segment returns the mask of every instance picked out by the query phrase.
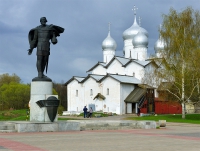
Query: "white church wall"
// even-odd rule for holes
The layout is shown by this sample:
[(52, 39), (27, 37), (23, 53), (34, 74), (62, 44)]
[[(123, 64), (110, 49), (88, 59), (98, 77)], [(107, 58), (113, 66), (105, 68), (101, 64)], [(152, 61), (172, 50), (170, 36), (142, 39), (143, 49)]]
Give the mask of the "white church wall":
[[(124, 41), (124, 54), (125, 52), (124, 57), (126, 58), (130, 58), (130, 54), (132, 51), (133, 50), (132, 39), (128, 39)], [(133, 57), (131, 53), (131, 59)]]
[(134, 54), (133, 58), (141, 61), (145, 61), (147, 58), (147, 48), (143, 47), (141, 48), (135, 48), (134, 50)]
[[(145, 68), (145, 76), (143, 80), (142, 80), (144, 83), (149, 85), (155, 88), (157, 88), (159, 85), (157, 80), (158, 80), (155, 75), (155, 72), (154, 72), (157, 68), (157, 66), (155, 64), (152, 63), (148, 64)], [(155, 95), (156, 97), (156, 93), (154, 93)]]
[(84, 99), (84, 103), (85, 103), (84, 105), (88, 107), (89, 104), (95, 104), (95, 100), (93, 100), (95, 96), (99, 93), (100, 93), (99, 83), (95, 82), (97, 81), (95, 80), (94, 79), (90, 77), (91, 78), (89, 78), (83, 83), (84, 89), (84, 96), (85, 94)]
[(151, 63), (146, 66), (145, 67), (145, 71), (149, 72), (155, 70), (156, 68), (157, 67), (153, 64)]
[(106, 70), (102, 65), (98, 65), (94, 70), (93, 68), (92, 74), (105, 75), (106, 75)]
[(105, 49), (103, 52), (103, 62), (107, 63), (111, 62), (109, 61), (114, 57), (115, 53), (115, 50), (114, 52), (111, 48), (111, 50), (109, 49)]
[(121, 109), (120, 113), (123, 114), (125, 114), (126, 108), (125, 110), (126, 105), (125, 107), (125, 102), (124, 101), (129, 94), (135, 89), (135, 85), (131, 84), (127, 84), (123, 83), (123, 85), (121, 82), (120, 91), (120, 97), (121, 103), (120, 101), (121, 105), (120, 111)]
[(82, 107), (84, 104), (84, 99), (83, 94), (84, 96), (83, 89), (80, 83), (77, 82), (79, 81), (74, 80), (70, 82), (67, 86), (67, 90), (68, 104), (68, 111), (82, 111)]
[(94, 101), (96, 111), (103, 111), (103, 106), (105, 103), (105, 101), (104, 100), (100, 98), (96, 98)]
[(144, 76), (144, 67), (134, 62), (132, 62), (126, 66), (125, 70), (125, 74), (130, 76), (134, 76), (132, 75), (135, 74), (135, 78), (139, 79), (140, 81)]
[(107, 70), (107, 73), (115, 74), (119, 74), (124, 75), (125, 74), (124, 71), (124, 67), (122, 67), (122, 65), (119, 61), (115, 59), (109, 66)]
[(108, 77), (102, 81), (103, 89), (103, 93), (102, 93), (106, 98), (103, 103), (103, 111), (106, 112), (110, 112), (117, 113), (117, 107), (120, 107), (120, 82), (117, 81), (110, 77)]

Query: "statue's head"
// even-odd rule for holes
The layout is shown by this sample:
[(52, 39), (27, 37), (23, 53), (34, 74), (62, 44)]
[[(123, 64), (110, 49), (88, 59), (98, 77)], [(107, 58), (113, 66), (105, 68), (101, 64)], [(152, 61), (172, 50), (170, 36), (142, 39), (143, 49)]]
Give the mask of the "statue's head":
[(43, 25), (45, 25), (47, 21), (46, 17), (41, 17), (40, 19), (40, 23)]

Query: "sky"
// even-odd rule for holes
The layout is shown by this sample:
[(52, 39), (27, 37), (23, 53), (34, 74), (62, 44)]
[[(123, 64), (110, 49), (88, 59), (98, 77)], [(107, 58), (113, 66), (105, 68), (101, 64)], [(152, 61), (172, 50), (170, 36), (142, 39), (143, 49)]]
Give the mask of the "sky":
[(200, 10), (200, 5), (199, 0), (0, 0), (0, 74), (9, 73), (10, 75), (15, 73), (21, 78), (22, 83), (31, 83), (32, 79), (37, 76), (36, 61), (36, 49), (34, 49), (32, 55), (28, 55), (29, 44), (28, 39), (28, 34), (31, 29), (40, 25), (40, 17), (46, 17), (48, 21), (47, 24), (53, 24), (65, 28), (65, 31), (57, 38), (59, 42), (55, 45), (51, 44), (51, 54), (49, 57), (49, 63), (47, 76), (51, 78), (53, 82), (60, 83), (64, 83), (74, 76), (87, 77), (87, 71), (99, 61), (103, 62), (102, 42), (107, 37), (109, 28), (107, 23), (111, 23), (110, 29), (111, 37), (117, 42), (116, 56), (123, 56), (123, 50), (124, 44), (122, 36), (123, 32), (133, 24), (134, 18), (134, 13), (132, 10), (135, 4), (137, 8), (137, 23), (140, 16), (141, 18), (141, 27), (147, 30), (149, 35), (148, 55), (155, 53), (154, 49), (154, 45), (159, 36), (158, 30), (163, 18), (162, 17), (163, 14), (168, 14), (170, 8), (173, 8), (180, 12), (189, 6), (196, 10)]

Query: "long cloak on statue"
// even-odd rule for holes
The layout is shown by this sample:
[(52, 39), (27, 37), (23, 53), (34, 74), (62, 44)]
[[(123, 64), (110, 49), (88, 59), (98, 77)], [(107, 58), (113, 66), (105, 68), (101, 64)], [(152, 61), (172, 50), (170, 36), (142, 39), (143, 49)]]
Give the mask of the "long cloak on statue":
[[(38, 43), (38, 39), (34, 39), (35, 34), (37, 34), (37, 29), (38, 31), (41, 27), (42, 29), (42, 25), (39, 26), (30, 30), (28, 36), (30, 48), (32, 49), (36, 48)], [(45, 26), (46, 30), (48, 30), (55, 33), (55, 37), (61, 36), (59, 35), (64, 32), (64, 28), (51, 24), (52, 25), (47, 25)], [(48, 65), (48, 61), (47, 59), (46, 66), (46, 71), (47, 73)], [(55, 43), (52, 41), (53, 44), (55, 44), (58, 42), (56, 41)]]
[[(41, 26), (39, 26), (30, 30), (28, 35), (29, 43), (30, 47), (32, 48), (36, 48), (37, 46), (37, 41), (33, 41), (35, 30), (39, 29)], [(62, 27), (51, 24), (52, 25), (45, 25), (48, 26), (48, 29), (55, 32), (55, 36), (57, 37), (61, 35), (60, 34), (64, 32), (64, 28), (62, 28)]]

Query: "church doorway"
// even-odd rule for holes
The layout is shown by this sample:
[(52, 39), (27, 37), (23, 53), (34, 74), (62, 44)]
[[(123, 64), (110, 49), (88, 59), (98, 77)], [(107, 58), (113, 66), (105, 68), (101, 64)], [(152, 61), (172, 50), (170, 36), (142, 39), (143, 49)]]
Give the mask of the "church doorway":
[(133, 114), (136, 113), (136, 106), (135, 108), (136, 104), (137, 103), (132, 103), (132, 112)]
[(135, 114), (136, 112), (136, 103), (125, 103), (125, 110), (126, 112), (124, 113), (129, 114)]

